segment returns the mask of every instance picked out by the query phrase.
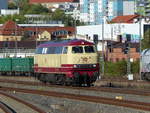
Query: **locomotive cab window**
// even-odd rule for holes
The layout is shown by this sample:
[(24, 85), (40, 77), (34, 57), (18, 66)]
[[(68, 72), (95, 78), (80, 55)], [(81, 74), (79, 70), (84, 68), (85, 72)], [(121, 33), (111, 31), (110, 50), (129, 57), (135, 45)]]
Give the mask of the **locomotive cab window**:
[(84, 49), (85, 49), (85, 53), (94, 53), (95, 52), (95, 48), (92, 46), (85, 46)]
[(72, 47), (72, 53), (83, 53), (83, 47), (79, 46), (76, 46)]
[(68, 47), (64, 47), (63, 50), (63, 54), (67, 54), (68, 50)]

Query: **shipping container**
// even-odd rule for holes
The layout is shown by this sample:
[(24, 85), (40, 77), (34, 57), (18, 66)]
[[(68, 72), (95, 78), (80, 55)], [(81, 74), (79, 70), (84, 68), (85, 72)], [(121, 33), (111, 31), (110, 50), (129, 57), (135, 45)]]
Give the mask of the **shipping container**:
[(13, 69), (12, 68), (11, 62), (12, 62), (11, 58), (0, 58), (0, 72), (9, 72)]
[(17, 72), (33, 72), (34, 59), (32, 58), (12, 58), (12, 71)]

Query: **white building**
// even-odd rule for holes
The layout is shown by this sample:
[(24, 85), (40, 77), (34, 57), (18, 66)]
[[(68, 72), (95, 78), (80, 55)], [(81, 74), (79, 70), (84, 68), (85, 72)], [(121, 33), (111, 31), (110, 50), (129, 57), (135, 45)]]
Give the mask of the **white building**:
[[(98, 40), (100, 41), (104, 40), (108, 40), (117, 41), (117, 37), (120, 35), (122, 36), (123, 40), (126, 40), (126, 34), (131, 34), (132, 41), (139, 42), (140, 32), (140, 25), (139, 23), (129, 24), (124, 24), (120, 23), (122, 24), (110, 24), (98, 25), (82, 26), (78, 26), (77, 29), (77, 34), (78, 36), (82, 36), (82, 39), (84, 36), (86, 40), (87, 36), (90, 41), (94, 41), (93, 40), (94, 35), (98, 35)], [(102, 50), (101, 43), (98, 46), (98, 50), (100, 51)], [(141, 28), (142, 38), (143, 36), (143, 28), (144, 22), (141, 27)], [(76, 37), (79, 38), (81, 37)]]
[(19, 9), (1, 9), (1, 15), (10, 15), (19, 14)]

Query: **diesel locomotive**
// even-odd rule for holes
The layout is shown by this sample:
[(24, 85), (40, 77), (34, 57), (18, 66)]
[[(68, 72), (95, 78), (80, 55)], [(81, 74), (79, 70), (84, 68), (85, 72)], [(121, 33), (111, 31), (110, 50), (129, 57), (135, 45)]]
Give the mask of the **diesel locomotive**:
[(64, 40), (50, 41), (40, 45), (37, 47), (36, 52), (34, 58), (34, 72), (37, 78), (40, 80), (44, 82), (48, 82), (56, 84), (76, 85), (88, 84), (86, 85), (90, 86), (99, 76), (99, 71), (98, 54), (94, 43), (79, 39), (72, 39), (68, 40)]

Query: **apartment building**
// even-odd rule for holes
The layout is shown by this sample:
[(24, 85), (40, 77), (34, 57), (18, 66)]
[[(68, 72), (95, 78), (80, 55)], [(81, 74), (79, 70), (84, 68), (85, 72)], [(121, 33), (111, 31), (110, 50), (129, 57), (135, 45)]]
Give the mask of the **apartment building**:
[(144, 1), (145, 9), (145, 14), (146, 16), (150, 16), (150, 0), (146, 0)]
[(135, 0), (80, 0), (80, 20), (88, 24), (95, 25), (100, 24), (107, 19), (107, 20), (111, 20), (113, 18), (118, 16), (129, 15), (133, 15), (135, 12), (135, 8), (136, 4)]

